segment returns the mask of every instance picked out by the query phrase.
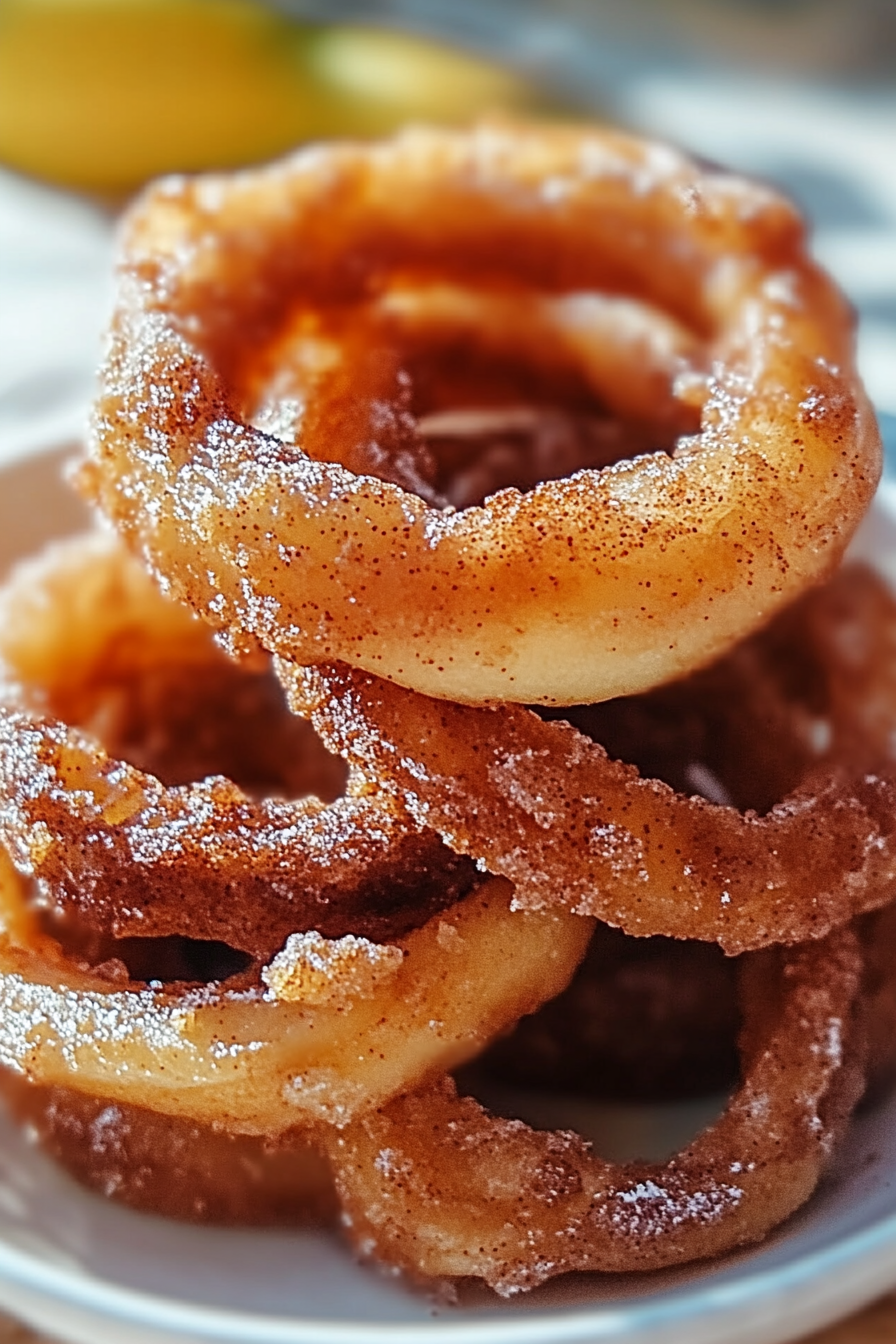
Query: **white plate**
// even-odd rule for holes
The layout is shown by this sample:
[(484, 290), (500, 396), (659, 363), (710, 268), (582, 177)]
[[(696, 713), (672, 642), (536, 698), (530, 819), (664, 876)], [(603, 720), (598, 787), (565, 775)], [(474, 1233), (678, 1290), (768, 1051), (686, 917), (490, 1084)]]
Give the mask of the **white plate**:
[[(391, 1278), (358, 1266), (336, 1237), (305, 1233), (290, 1234), (196, 1229), (130, 1213), (83, 1192), (40, 1156), (11, 1125), (0, 1122), (0, 1296), (9, 1309), (58, 1337), (81, 1344), (198, 1344), (381, 1344), (395, 1340), (462, 1341), (467, 1344), (583, 1344), (587, 1341), (624, 1341), (629, 1344), (780, 1344), (845, 1315), (896, 1284), (896, 1099), (895, 1095), (859, 1116), (830, 1176), (811, 1204), (761, 1247), (708, 1266), (648, 1276), (585, 1276), (569, 1278), (509, 1304), (479, 1292), (465, 1294), (457, 1307), (443, 1306)], [(0, 570), (47, 539), (82, 525), (84, 514), (59, 481), (58, 452), (18, 461), (0, 471)], [(887, 486), (865, 528), (860, 548), (896, 574), (896, 486)], [(643, 1134), (663, 1134), (681, 1115), (655, 1110), (621, 1116), (624, 1130), (637, 1122)]]

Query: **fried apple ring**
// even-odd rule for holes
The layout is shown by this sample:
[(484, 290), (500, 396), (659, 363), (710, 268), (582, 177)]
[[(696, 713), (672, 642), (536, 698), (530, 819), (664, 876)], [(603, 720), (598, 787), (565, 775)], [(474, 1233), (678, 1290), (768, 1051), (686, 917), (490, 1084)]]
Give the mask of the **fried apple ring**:
[(9, 1111), (33, 1141), (80, 1183), (115, 1202), (165, 1217), (208, 1224), (271, 1226), (320, 1225), (335, 1220), (335, 1195), (326, 1160), (301, 1136), (285, 1135), (278, 1139), (236, 1134), (98, 1098), (63, 1087), (43, 1087), (0, 1069), (0, 1094)]
[[(881, 451), (874, 417), (854, 371), (851, 316), (840, 294), (806, 256), (803, 225), (793, 208), (770, 190), (705, 167), (667, 148), (601, 129), (484, 126), (467, 133), (413, 129), (384, 144), (315, 147), (267, 170), (159, 184), (143, 197), (126, 224), (111, 340), (94, 417), (84, 489), (171, 590), (240, 646), (249, 638), (292, 660), (342, 660), (432, 696), (470, 702), (579, 703), (640, 691), (705, 662), (835, 566), (877, 483)], [(454, 511), (426, 504), (416, 486), (421, 449), (400, 334), (384, 328), (382, 350), (338, 358), (309, 386), (298, 443), (285, 443), (249, 423), (252, 379), (297, 317), (388, 307), (388, 295), (434, 284), (510, 291), (525, 306), (625, 300), (686, 332), (679, 375), (660, 377), (659, 401), (689, 408), (700, 427), (674, 445), (519, 492), (505, 488), (482, 505)], [(617, 381), (611, 342), (569, 354), (603, 369), (603, 388)], [(520, 387), (530, 371), (516, 344)]]
[(0, 849), (0, 1063), (41, 1084), (68, 1086), (106, 1099), (237, 1132), (273, 1135), (312, 1121), (336, 1124), (479, 1052), (488, 1041), (564, 988), (585, 951), (591, 925), (568, 915), (511, 913), (508, 883), (487, 878), (473, 895), (391, 946), (351, 937), (328, 941), (313, 933), (294, 935), (252, 986), (243, 979), (205, 986), (111, 981), (98, 971), (85, 968), (39, 928), (21, 879)]
[[(615, 759), (566, 721), (546, 721), (527, 708), (507, 705), (493, 709), (449, 704), (417, 694), (340, 664), (303, 669), (278, 659), (278, 671), (294, 708), (311, 718), (325, 742), (402, 801), (421, 824), (435, 828), (453, 848), (514, 881), (514, 904), (521, 909), (563, 908), (589, 914), (637, 936), (658, 935), (718, 942), (729, 954), (818, 937), (862, 912), (889, 903), (896, 881), (896, 781), (888, 751), (896, 717), (896, 602), (869, 572), (843, 574), (729, 656), (746, 667), (745, 685), (757, 661), (779, 658), (779, 676), (787, 677), (787, 657), (774, 652), (782, 639), (792, 657), (791, 671), (811, 665), (815, 680), (803, 710), (802, 770), (789, 785), (790, 792), (762, 815), (681, 792)], [(599, 708), (612, 721), (612, 705)]]
[[(716, 801), (765, 812), (820, 763), (875, 764), (896, 723), (896, 615), (888, 588), (870, 571), (855, 566), (778, 618), (769, 629), (701, 673), (644, 695), (575, 710), (575, 721), (614, 755), (680, 791), (699, 790)], [(470, 1069), (470, 1078), (498, 1079), (580, 1095), (655, 1100), (722, 1091), (737, 1074), (737, 962), (712, 944), (657, 938), (632, 938), (598, 923), (587, 954), (567, 990), (498, 1041)], [(870, 1035), (869, 1092), (879, 1095), (896, 1070), (896, 906), (890, 904), (855, 921), (866, 962), (864, 989)]]
[(294, 931), (313, 928), (331, 938), (351, 933), (381, 941), (400, 936), (453, 903), (476, 882), (476, 870), (384, 798), (356, 783), (345, 792), (345, 766), (325, 750), (309, 725), (289, 713), (271, 670), (239, 667), (214, 645), (209, 628), (164, 598), (114, 536), (94, 534), (69, 540), (19, 568), (0, 598), (0, 836), (22, 872), (37, 879), (43, 897), (60, 912), (75, 911), (93, 927), (118, 938), (178, 936), (225, 942), (255, 958), (269, 959)]
[(842, 929), (820, 943), (756, 954), (741, 963), (745, 1023), (741, 1041), (743, 1080), (722, 1117), (666, 1163), (615, 1164), (602, 1159), (573, 1132), (536, 1132), (520, 1121), (495, 1118), (472, 1098), (460, 1098), (448, 1079), (405, 1097), (326, 1138), (349, 1237), (363, 1253), (427, 1279), (481, 1278), (501, 1295), (510, 1296), (570, 1270), (621, 1272), (656, 1269), (717, 1255), (762, 1238), (811, 1196), (862, 1089), (861, 1049), (855, 1054), (855, 1007), (863, 964), (854, 934)]

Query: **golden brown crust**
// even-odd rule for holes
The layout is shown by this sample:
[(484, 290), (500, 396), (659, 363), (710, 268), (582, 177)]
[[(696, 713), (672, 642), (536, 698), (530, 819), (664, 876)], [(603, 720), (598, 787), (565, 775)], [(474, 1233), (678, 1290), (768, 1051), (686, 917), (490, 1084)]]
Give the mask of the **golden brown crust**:
[(276, 1140), (227, 1132), (119, 1103), (115, 1104), (66, 1087), (43, 1087), (0, 1069), (0, 1093), (7, 1108), (33, 1141), (77, 1180), (98, 1194), (141, 1211), (194, 1223), (252, 1226), (326, 1225), (335, 1221), (336, 1201), (327, 1162), (301, 1134), (285, 1135)]
[(271, 669), (238, 666), (216, 647), (207, 628), (162, 596), (116, 538), (98, 534), (68, 540), (18, 570), (0, 597), (0, 836), (22, 872), (35, 878), (46, 900), (115, 938), (178, 936), (226, 942), (256, 958), (269, 959), (292, 932), (312, 928), (330, 938), (349, 933), (382, 941), (402, 936), (476, 885), (476, 870), (378, 793), (345, 786), (345, 766), (325, 750), (310, 725), (289, 713)]
[(94, 1095), (238, 1132), (272, 1135), (315, 1120), (337, 1125), (442, 1068), (453, 1067), (480, 1052), (488, 1041), (566, 986), (586, 947), (591, 923), (563, 915), (522, 915), (509, 911), (509, 886), (500, 879), (485, 880), (473, 895), (391, 946), (352, 937), (329, 941), (314, 933), (293, 935), (252, 986), (244, 977), (205, 986), (134, 982), (85, 967), (54, 939), (41, 932), (19, 876), (0, 849), (0, 1062), (38, 1082), (71, 1086)]
[(667, 1163), (607, 1163), (573, 1133), (535, 1131), (518, 1121), (495, 1118), (471, 1098), (458, 1097), (450, 1080), (401, 1098), (339, 1133), (325, 1136), (350, 1237), (363, 1252), (425, 1279), (479, 1277), (507, 1296), (571, 1270), (627, 1271), (653, 1269), (716, 1255), (760, 1239), (808, 1198), (825, 1168), (862, 1088), (861, 1050), (856, 1053), (854, 1013), (861, 980), (861, 957), (853, 934), (840, 930), (825, 941), (790, 950), (776, 949), (744, 960), (743, 1080), (721, 1118)]
[[(277, 666), (294, 708), (310, 716), (325, 742), (406, 804), (420, 823), (437, 829), (451, 846), (513, 880), (517, 907), (578, 909), (634, 934), (715, 940), (729, 953), (822, 936), (858, 913), (890, 902), (896, 876), (896, 780), (886, 748), (894, 722), (896, 606), (882, 582), (866, 572), (848, 571), (808, 597), (730, 658), (776, 664), (784, 683), (769, 692), (782, 723), (793, 700), (789, 764), (781, 757), (782, 778), (791, 773), (790, 792), (762, 815), (696, 796), (696, 782), (683, 794), (606, 755), (604, 748), (564, 721), (545, 721), (528, 708), (506, 705), (491, 709), (436, 701), (339, 664), (302, 669), (279, 659)], [(787, 658), (775, 641), (795, 653), (792, 667), (812, 663), (818, 685), (807, 684), (808, 701), (800, 705), (798, 689), (787, 689)], [(810, 696), (821, 689), (827, 699), (814, 705)]]
[[(177, 1215), (280, 1217), (286, 1204), (330, 1207), (317, 1148), (332, 1160), (345, 1226), (361, 1251), (422, 1278), (476, 1278), (509, 1295), (571, 1270), (642, 1271), (710, 1256), (759, 1239), (811, 1195), (863, 1087), (868, 1037), (872, 1087), (892, 1068), (891, 896), (896, 882), (896, 604), (870, 575), (846, 575), (806, 597), (836, 566), (880, 473), (880, 440), (854, 367), (851, 316), (843, 298), (807, 256), (802, 221), (781, 197), (655, 144), (585, 127), (499, 126), (406, 133), (385, 144), (312, 148), (272, 168), (154, 186), (126, 220), (115, 314), (81, 486), (119, 531), (132, 560), (107, 541), (77, 542), (13, 581), (0, 625), (0, 1058), (13, 1104), (80, 1179)], [(447, 1076), (515, 1027), (490, 1058), (584, 1092), (582, 1075), (614, 1058), (637, 1091), (639, 1056), (619, 1019), (640, 1005), (667, 1074), (706, 1063), (688, 1037), (723, 1048), (739, 1016), (741, 1080), (722, 1117), (666, 1163), (607, 1163), (577, 1136), (493, 1117)], [(603, 928), (574, 984), (596, 914), (634, 933), (707, 940), (620, 957), (621, 935)], [(141, 564), (185, 610), (159, 598)]]
[[(137, 552), (193, 607), (240, 646), (252, 639), (291, 659), (347, 661), (428, 694), (466, 701), (585, 702), (640, 690), (706, 661), (835, 566), (873, 491), (880, 469), (880, 436), (853, 367), (851, 314), (805, 251), (802, 225), (791, 206), (768, 190), (702, 167), (668, 148), (582, 127), (482, 127), (467, 133), (413, 130), (383, 145), (317, 147), (271, 168), (235, 176), (162, 183), (145, 196), (126, 224), (116, 311), (83, 485)], [(523, 289), (522, 303), (571, 295), (630, 299), (688, 332), (680, 371), (658, 398), (700, 411), (700, 430), (664, 450), (536, 486), (528, 495), (504, 489), (481, 506), (446, 512), (383, 476), (415, 477), (418, 454), (400, 357), (353, 365), (347, 396), (327, 399), (340, 377), (325, 375), (307, 390), (300, 445), (253, 428), (242, 400), (247, 367), (302, 310), (369, 308), (398, 285), (424, 287), (435, 282)], [(609, 342), (588, 358), (606, 377)], [(567, 332), (576, 326), (567, 312), (550, 320)], [(317, 395), (340, 414), (316, 415)]]

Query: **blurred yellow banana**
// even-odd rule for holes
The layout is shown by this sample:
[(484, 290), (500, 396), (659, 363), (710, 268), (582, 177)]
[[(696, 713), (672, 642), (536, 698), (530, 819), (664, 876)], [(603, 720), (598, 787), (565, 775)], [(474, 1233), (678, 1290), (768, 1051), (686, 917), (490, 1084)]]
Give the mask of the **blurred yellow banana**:
[(0, 163), (72, 187), (119, 194), (164, 171), (234, 166), (274, 155), (300, 141), (329, 135), (379, 135), (410, 118), (461, 122), (485, 110), (532, 104), (532, 88), (522, 79), (487, 62), (411, 35), (366, 29), (303, 25), (250, 0), (5, 0), (0, 6)]

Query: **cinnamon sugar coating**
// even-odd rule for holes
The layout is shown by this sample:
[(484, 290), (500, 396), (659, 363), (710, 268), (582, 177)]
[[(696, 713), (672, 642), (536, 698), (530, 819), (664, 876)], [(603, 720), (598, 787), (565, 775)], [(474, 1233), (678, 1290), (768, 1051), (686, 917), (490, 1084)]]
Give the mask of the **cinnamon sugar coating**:
[(161, 1216), (198, 1223), (249, 1226), (327, 1225), (335, 1219), (335, 1194), (326, 1161), (302, 1135), (285, 1135), (278, 1139), (235, 1134), (85, 1094), (66, 1087), (43, 1087), (0, 1069), (0, 1094), (6, 1107), (43, 1151), (86, 1187), (118, 1203)]
[[(869, 573), (832, 574), (880, 473), (880, 440), (854, 367), (851, 313), (807, 254), (802, 220), (776, 193), (634, 137), (581, 127), (501, 125), (460, 132), (411, 130), (384, 144), (310, 148), (271, 168), (153, 186), (124, 222), (115, 313), (80, 484), (123, 541), (76, 540), (16, 575), (0, 604), (0, 1091), (79, 1179), (176, 1216), (274, 1218), (329, 1209), (328, 1155), (347, 1232), (362, 1253), (422, 1279), (478, 1278), (508, 1296), (570, 1270), (639, 1271), (712, 1256), (759, 1239), (812, 1194), (866, 1081), (881, 1088), (893, 1070), (893, 892), (896, 887), (896, 603)], [(447, 1074), (470, 1061), (586, 1092), (582, 1076), (613, 1061), (637, 1091), (640, 1050), (619, 1018), (641, 1004), (668, 1072), (715, 1080), (739, 1018), (740, 1082), (722, 1118), (666, 1163), (610, 1164), (578, 1137), (492, 1116)], [(625, 963), (618, 931), (592, 928), (594, 915), (632, 933), (679, 939), (671, 956), (646, 943)], [(634, 988), (626, 967), (653, 968)]]
[[(461, 1089), (475, 1094), (480, 1083), (515, 1083), (529, 1090), (554, 1090), (566, 1095), (616, 1101), (660, 1102), (725, 1093), (738, 1076), (736, 1047), (741, 1018), (737, 992), (742, 959), (727, 957), (710, 944), (660, 938), (636, 939), (598, 923), (585, 958), (567, 989), (498, 1040), (460, 1075)], [(892, 903), (859, 918), (851, 926), (859, 942), (864, 963), (860, 1009), (862, 1035), (868, 1039), (866, 1103), (875, 1102), (896, 1081), (896, 903)]]
[[(124, 229), (116, 308), (81, 486), (172, 591), (241, 648), (254, 641), (291, 660), (341, 660), (430, 695), (454, 700), (573, 704), (636, 692), (704, 663), (835, 566), (872, 493), (880, 470), (880, 436), (853, 367), (852, 317), (840, 295), (806, 255), (803, 227), (792, 207), (768, 189), (704, 167), (673, 150), (616, 133), (576, 127), (483, 126), (466, 133), (414, 129), (384, 144), (313, 147), (270, 169), (158, 184), (134, 208)], [(430, 502), (408, 361), (420, 334), (392, 294), (423, 293), (433, 285), (499, 296), (496, 324), (526, 384), (529, 358), (514, 330), (555, 331), (563, 369), (586, 369), (592, 393), (630, 408), (646, 379), (625, 371), (647, 358), (649, 397), (642, 421), (666, 424), (672, 443), (632, 440), (634, 455), (520, 491), (510, 487), (459, 511)], [(259, 360), (274, 355), (299, 317), (334, 314), (386, 322), (381, 347), (363, 356), (337, 338), (331, 364), (314, 359), (296, 414), (268, 377), (275, 405), (257, 406)], [(449, 302), (427, 320), (455, 332), (467, 319)], [(628, 361), (606, 337), (608, 309), (611, 329), (628, 332)], [(642, 329), (619, 320), (620, 300), (641, 313)], [(527, 321), (502, 320), (505, 291)], [(251, 423), (257, 411), (275, 434)]]
[[(277, 683), (231, 664), (199, 622), (167, 601), (112, 537), (69, 540), (19, 571), (5, 591), (2, 643), (7, 675), (0, 705), (0, 828), (16, 864), (60, 917), (53, 921), (31, 903), (26, 885), (1, 854), (0, 1061), (41, 1083), (69, 1086), (104, 1099), (238, 1132), (273, 1134), (323, 1118), (337, 1124), (434, 1070), (462, 1061), (565, 985), (585, 950), (591, 926), (571, 916), (512, 916), (507, 883), (486, 878), (362, 784), (334, 801), (253, 799), (221, 775), (174, 786), (106, 754), (89, 734), (52, 717), (54, 709), (70, 712), (174, 773), (203, 756), (213, 760), (220, 744), (213, 689), (233, 716), (222, 727), (224, 749), (257, 786), (301, 787), (320, 779), (327, 791), (345, 775), (308, 728), (269, 696)], [(208, 985), (183, 982), (172, 934), (247, 951), (255, 963)], [(178, 676), (192, 687), (194, 742), (178, 752), (178, 726), (166, 718), (164, 696), (179, 685)], [(244, 738), (233, 722), (248, 679)], [(136, 946), (142, 971), (131, 973)]]
[(34, 877), (48, 902), (116, 938), (182, 935), (225, 942), (257, 958), (271, 958), (292, 932), (312, 928), (329, 938), (351, 933), (383, 941), (406, 933), (475, 885), (476, 870), (380, 795), (345, 785), (346, 768), (325, 750), (310, 725), (290, 714), (269, 668), (239, 667), (216, 647), (207, 628), (163, 597), (115, 538), (99, 534), (70, 540), (19, 569), (0, 597), (0, 835), (22, 872)]
[(486, 880), (471, 896), (395, 943), (396, 953), (377, 944), (381, 974), (345, 981), (346, 956), (367, 963), (371, 958), (358, 942), (322, 957), (319, 948), (293, 947), (289, 955), (316, 957), (309, 995), (280, 998), (262, 977), (205, 985), (115, 980), (84, 965), (59, 942), (42, 932), (21, 879), (0, 849), (0, 1063), (38, 1083), (72, 1087), (115, 1104), (123, 1103), (238, 1133), (270, 1135), (313, 1124), (339, 1125), (444, 1068), (451, 1068), (480, 1052), (485, 1043), (564, 988), (585, 950), (591, 925), (572, 916), (511, 913), (508, 885), (499, 879)]
[[(452, 847), (515, 882), (514, 903), (521, 909), (562, 908), (596, 916), (632, 934), (713, 940), (730, 953), (822, 936), (859, 913), (889, 903), (896, 879), (896, 775), (889, 752), (896, 702), (896, 604), (881, 581), (866, 571), (851, 570), (807, 596), (769, 628), (732, 652), (720, 683), (741, 689), (733, 715), (758, 706), (757, 732), (783, 734), (777, 757), (778, 781), (788, 790), (783, 798), (766, 795), (763, 812), (739, 811), (724, 792), (711, 802), (697, 794), (704, 774), (676, 780), (683, 793), (619, 760), (566, 721), (545, 721), (529, 709), (507, 705), (492, 709), (449, 704), (422, 696), (339, 664), (302, 669), (279, 659), (277, 668), (294, 708), (310, 716), (325, 742), (403, 801), (420, 823), (437, 829)], [(719, 691), (719, 672), (710, 669), (690, 688), (655, 693), (682, 704)], [(738, 760), (729, 761), (733, 797), (737, 796)], [(801, 704), (797, 670), (809, 666)], [(605, 706), (597, 716), (613, 723), (613, 707)]]
[(854, 935), (840, 930), (826, 940), (791, 950), (775, 949), (742, 960), (742, 997), (745, 1022), (741, 1042), (743, 1079), (721, 1118), (666, 1163), (614, 1164), (604, 1160), (574, 1133), (536, 1131), (519, 1121), (494, 1117), (472, 1098), (460, 1097), (449, 1079), (403, 1097), (327, 1139), (347, 1232), (362, 1253), (426, 1279), (477, 1277), (506, 1297), (572, 1270), (628, 1271), (654, 1269), (717, 1255), (762, 1238), (809, 1197), (824, 1170), (863, 1086), (862, 1054), (854, 1038), (862, 962)]

